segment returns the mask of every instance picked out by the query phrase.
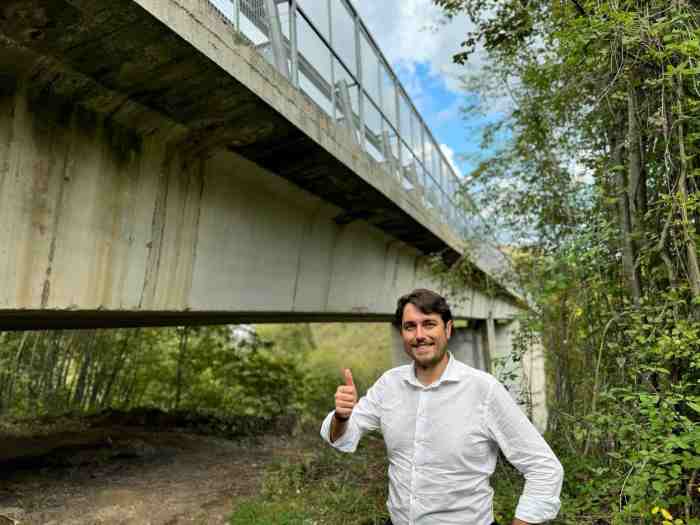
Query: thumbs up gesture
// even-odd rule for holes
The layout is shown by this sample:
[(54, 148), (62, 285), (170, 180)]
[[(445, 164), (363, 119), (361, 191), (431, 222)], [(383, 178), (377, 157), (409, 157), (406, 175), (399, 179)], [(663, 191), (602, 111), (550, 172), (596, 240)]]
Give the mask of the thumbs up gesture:
[(357, 402), (357, 392), (350, 369), (345, 369), (344, 372), (345, 380), (345, 384), (338, 386), (335, 396), (335, 413), (337, 418), (341, 420), (347, 420), (350, 416), (354, 407)]

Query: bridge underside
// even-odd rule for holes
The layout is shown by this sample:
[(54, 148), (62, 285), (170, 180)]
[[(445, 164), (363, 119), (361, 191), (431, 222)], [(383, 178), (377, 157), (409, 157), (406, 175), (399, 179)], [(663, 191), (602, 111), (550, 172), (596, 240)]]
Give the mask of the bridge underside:
[[(192, 0), (194, 15), (172, 0), (141, 2), (161, 9), (172, 24), (191, 28), (186, 40), (133, 0), (6, 0), (0, 8), (0, 329), (308, 321), (387, 321), (398, 296), (417, 286), (441, 287), (430, 275), (426, 254), (439, 252), (448, 261), (458, 257), (460, 244), (435, 218), (408, 197), (400, 184), (362, 154), (345, 132), (274, 71), (255, 50), (240, 42), (205, 0)], [(454, 301), (458, 318), (512, 318), (519, 309), (512, 299), (467, 288)], [(193, 45), (202, 34), (218, 62)], [(202, 20), (221, 31), (214, 33), (202, 25)]]
[[(0, 328), (236, 322), (389, 319), (398, 296), (417, 286), (439, 287), (428, 271), (425, 254), (362, 220), (344, 224), (334, 220), (342, 210), (230, 151), (220, 150), (197, 155), (183, 149), (177, 128), (142, 135), (65, 100), (27, 90), (20, 79), (0, 97), (0, 312)], [(464, 318), (511, 317), (517, 308), (511, 303), (475, 290), (465, 290), (455, 313)]]

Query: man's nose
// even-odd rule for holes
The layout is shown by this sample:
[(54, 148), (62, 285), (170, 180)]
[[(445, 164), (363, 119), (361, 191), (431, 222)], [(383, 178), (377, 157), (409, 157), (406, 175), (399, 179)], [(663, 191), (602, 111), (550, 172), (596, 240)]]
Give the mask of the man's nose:
[(416, 328), (416, 339), (423, 339), (425, 336), (425, 332), (423, 328), (419, 325)]

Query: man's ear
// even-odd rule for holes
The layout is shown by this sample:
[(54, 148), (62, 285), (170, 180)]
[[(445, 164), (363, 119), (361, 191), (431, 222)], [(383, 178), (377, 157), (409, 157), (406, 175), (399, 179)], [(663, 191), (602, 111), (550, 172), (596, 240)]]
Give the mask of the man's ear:
[(446, 335), (448, 340), (450, 339), (452, 332), (453, 325), (453, 321), (451, 320), (449, 320), (446, 324)]

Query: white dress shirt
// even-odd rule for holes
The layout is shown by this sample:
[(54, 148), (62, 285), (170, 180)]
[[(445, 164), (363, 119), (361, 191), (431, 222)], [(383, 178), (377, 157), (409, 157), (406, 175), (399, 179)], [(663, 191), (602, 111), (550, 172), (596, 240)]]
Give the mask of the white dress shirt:
[(492, 505), (493, 491), (488, 480), (496, 467), (498, 448), (525, 477), (526, 483), (515, 513), (516, 517), (528, 523), (541, 523), (554, 518), (560, 507), (559, 496), (563, 479), (563, 468), (550, 448), (501, 384), (492, 376), (458, 361), (450, 354), (448, 365), (438, 381), (426, 387), (418, 381), (412, 364), (394, 368), (383, 374), (354, 408), (344, 434), (334, 443), (330, 443), (330, 427), (334, 412), (329, 413), (321, 427), (321, 436), (336, 449), (346, 452), (354, 452), (362, 435), (368, 431), (381, 430), (386, 444), (389, 463), (389, 494), (387, 505), (393, 525), (489, 525), (494, 521)]

